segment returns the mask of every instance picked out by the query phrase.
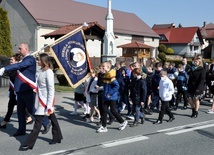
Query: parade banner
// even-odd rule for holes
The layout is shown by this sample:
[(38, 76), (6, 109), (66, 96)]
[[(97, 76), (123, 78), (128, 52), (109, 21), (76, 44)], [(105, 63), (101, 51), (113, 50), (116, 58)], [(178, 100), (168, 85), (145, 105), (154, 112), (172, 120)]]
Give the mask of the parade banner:
[(69, 84), (70, 84), (72, 88), (75, 88), (85, 81), (85, 79), (89, 77), (91, 69), (91, 65), (87, 50), (86, 45), (85, 37), (83, 32), (82, 27), (80, 27), (56, 40), (55, 43), (49, 46), (49, 51), (51, 56), (53, 56), (59, 67), (59, 68), (63, 73)]

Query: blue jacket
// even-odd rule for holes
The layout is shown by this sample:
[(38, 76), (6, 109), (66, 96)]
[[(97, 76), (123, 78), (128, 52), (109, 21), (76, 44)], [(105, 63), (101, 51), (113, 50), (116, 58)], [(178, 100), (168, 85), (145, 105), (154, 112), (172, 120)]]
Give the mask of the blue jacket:
[(111, 70), (107, 73), (105, 74), (103, 78), (104, 80), (103, 79), (104, 84), (103, 97), (103, 101), (116, 101), (118, 100), (118, 96), (119, 84), (115, 77), (116, 77), (116, 71), (113, 69)]
[[(14, 64), (6, 66), (5, 68), (5, 72), (9, 72), (11, 71), (18, 70), (25, 76), (29, 79), (34, 82), (36, 81), (36, 61), (34, 57), (30, 55), (29, 55), (25, 57), (24, 57), (22, 61), (19, 63)], [(23, 92), (25, 91), (32, 90), (32, 88), (30, 86), (19, 79), (18, 76), (15, 78), (14, 87), (14, 91), (17, 92)]]
[(177, 83), (176, 81), (177, 85), (177, 89), (181, 91), (184, 90), (184, 91), (187, 90), (187, 86), (188, 76), (186, 72), (185, 71), (181, 71), (181, 73), (180, 71), (177, 77)]

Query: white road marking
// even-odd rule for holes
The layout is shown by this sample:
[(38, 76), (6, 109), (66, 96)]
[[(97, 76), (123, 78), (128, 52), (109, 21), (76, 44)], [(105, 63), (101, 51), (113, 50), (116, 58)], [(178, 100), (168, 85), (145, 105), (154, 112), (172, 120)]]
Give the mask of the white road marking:
[(113, 141), (111, 141), (103, 143), (102, 144), (101, 146), (104, 148), (117, 146), (120, 145), (131, 143), (144, 140), (149, 139), (149, 137), (144, 136), (140, 135), (138, 136), (128, 137), (126, 138)]
[(58, 150), (60, 151), (51, 152), (43, 154), (40, 155), (52, 155), (66, 152), (66, 150)]
[(210, 125), (205, 125), (191, 128), (188, 129), (184, 129), (172, 132), (165, 133), (165, 134), (170, 135), (174, 135), (183, 133), (192, 131), (196, 130), (201, 129), (212, 127), (214, 126), (214, 124), (208, 124)]
[(182, 129), (187, 127), (200, 126), (201, 125), (214, 123), (214, 120), (208, 120), (210, 121), (206, 121), (197, 123), (191, 124), (180, 126), (175, 127), (171, 128), (163, 129), (164, 130), (159, 130), (156, 132), (165, 132), (173, 130), (177, 130)]

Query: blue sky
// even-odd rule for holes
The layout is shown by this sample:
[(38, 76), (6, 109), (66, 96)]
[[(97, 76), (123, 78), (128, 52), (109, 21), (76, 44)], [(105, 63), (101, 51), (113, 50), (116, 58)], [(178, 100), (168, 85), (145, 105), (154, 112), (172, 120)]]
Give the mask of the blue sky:
[[(202, 27), (204, 20), (207, 24), (212, 23), (214, 23), (214, 10), (213, 8), (214, 4), (214, 0), (112, 0), (112, 9), (118, 10), (121, 11), (130, 12), (135, 14), (140, 18), (148, 25), (151, 27), (155, 24), (165, 24), (174, 23), (177, 27), (180, 22), (183, 27), (187, 27), (196, 26)], [(105, 7), (107, 7), (107, 1), (109, 0), (74, 0), (76, 1), (95, 5)]]

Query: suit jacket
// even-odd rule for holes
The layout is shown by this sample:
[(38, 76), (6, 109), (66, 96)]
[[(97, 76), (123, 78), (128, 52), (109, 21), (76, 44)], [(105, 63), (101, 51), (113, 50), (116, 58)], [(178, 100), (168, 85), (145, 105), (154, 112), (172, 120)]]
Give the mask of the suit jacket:
[[(35, 79), (36, 69), (36, 62), (34, 57), (30, 55), (29, 55), (25, 57), (24, 57), (22, 61), (18, 63), (6, 66), (5, 68), (5, 72), (9, 72), (11, 71), (18, 70), (25, 76), (32, 81), (35, 82), (36, 78)], [(22, 92), (30, 90), (32, 90), (32, 89), (29, 85), (25, 83), (17, 76), (15, 79), (14, 86), (14, 91), (17, 92)]]
[(52, 112), (54, 109), (54, 96), (55, 92), (54, 81), (54, 74), (52, 70), (50, 69), (46, 69), (48, 70), (44, 71), (40, 69), (38, 72), (37, 76), (37, 80), (38, 92), (40, 92), (44, 99), (44, 105), (43, 105), (39, 102), (38, 101), (38, 106), (36, 111), (35, 114), (38, 115), (45, 115), (49, 108)]

